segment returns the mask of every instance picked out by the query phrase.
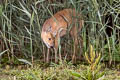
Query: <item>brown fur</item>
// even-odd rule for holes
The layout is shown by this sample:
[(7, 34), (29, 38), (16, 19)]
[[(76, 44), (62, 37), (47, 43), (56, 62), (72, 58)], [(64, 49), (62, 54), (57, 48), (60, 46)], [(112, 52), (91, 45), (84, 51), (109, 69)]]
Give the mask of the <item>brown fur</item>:
[[(45, 21), (45, 23), (44, 23), (42, 28), (41, 37), (44, 42), (47, 46), (49, 48), (54, 47), (55, 51), (55, 62), (57, 62), (57, 58), (56, 60), (57, 55), (58, 43), (59, 38), (65, 35), (67, 30), (69, 29), (68, 26), (69, 28), (71, 24), (72, 26), (71, 30), (70, 28), (70, 33), (73, 38), (75, 42), (74, 49), (74, 53), (72, 59), (72, 61), (74, 61), (76, 53), (76, 47), (78, 43), (77, 37), (77, 33), (78, 31), (76, 25), (77, 22), (79, 22), (79, 31), (80, 31), (82, 27), (84, 22), (81, 18), (81, 15), (80, 14), (76, 14), (78, 13), (74, 11), (76, 10), (69, 9), (65, 9), (63, 10), (58, 12), (50, 18)], [(78, 19), (74, 17), (78, 17), (79, 15), (79, 19)], [(60, 55), (59, 55), (60, 57), (62, 56)]]

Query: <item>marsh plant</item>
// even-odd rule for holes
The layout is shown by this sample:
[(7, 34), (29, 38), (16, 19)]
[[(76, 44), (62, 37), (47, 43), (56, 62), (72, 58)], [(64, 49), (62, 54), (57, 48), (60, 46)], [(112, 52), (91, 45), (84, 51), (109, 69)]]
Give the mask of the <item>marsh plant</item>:
[(73, 71), (69, 71), (70, 74), (79, 79), (86, 80), (97, 80), (103, 77), (104, 73), (104, 72), (99, 71), (101, 70), (101, 67), (99, 63), (100, 62), (101, 54), (99, 53), (95, 53), (95, 51), (93, 49), (92, 45), (90, 45), (90, 58), (86, 52), (85, 53), (85, 58), (87, 61), (89, 65), (86, 70), (85, 70), (81, 73), (80, 73)]

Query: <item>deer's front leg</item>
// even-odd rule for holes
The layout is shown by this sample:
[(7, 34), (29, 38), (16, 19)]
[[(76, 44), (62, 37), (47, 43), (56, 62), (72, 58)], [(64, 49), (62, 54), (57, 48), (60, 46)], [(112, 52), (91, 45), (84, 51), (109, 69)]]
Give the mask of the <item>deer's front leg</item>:
[[(55, 40), (55, 60), (56, 58), (55, 62), (57, 62), (58, 61), (57, 54), (60, 44), (60, 36), (58, 35), (56, 35)], [(62, 61), (61, 52), (59, 50), (59, 60)]]
[(47, 53), (47, 57), (46, 62), (49, 63), (49, 59), (50, 49), (48, 47)]
[(55, 48), (54, 46), (55, 54), (55, 63), (59, 62), (58, 61), (57, 55), (58, 45), (58, 37), (55, 37), (55, 46), (54, 44)]

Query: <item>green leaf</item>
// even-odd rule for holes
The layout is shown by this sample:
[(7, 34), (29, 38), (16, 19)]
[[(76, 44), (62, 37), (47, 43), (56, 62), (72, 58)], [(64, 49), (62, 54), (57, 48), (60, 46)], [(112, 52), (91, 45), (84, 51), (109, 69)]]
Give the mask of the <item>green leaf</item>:
[(81, 77), (80, 73), (73, 71), (69, 71), (69, 72), (72, 76), (80, 78)]
[(2, 11), (3, 7), (4, 6), (0, 5), (0, 17), (2, 15)]
[(18, 60), (27, 64), (32, 65), (32, 63), (24, 59), (18, 59)]
[(102, 73), (98, 73), (96, 76), (96, 79), (98, 79), (102, 77), (104, 77), (102, 76), (106, 73), (104, 72), (100, 72)]
[(88, 68), (87, 71), (87, 78), (88, 80), (92, 80), (93, 76), (92, 78), (92, 73), (91, 69)]
[(29, 11), (23, 6), (21, 2), (19, 2), (20, 6), (24, 9), (22, 10), (25, 14), (26, 12), (26, 14), (30, 19), (31, 17), (31, 15)]
[(2, 54), (3, 54), (9, 50), (8, 48), (7, 50), (6, 50), (2, 52), (0, 52), (0, 56), (2, 56)]

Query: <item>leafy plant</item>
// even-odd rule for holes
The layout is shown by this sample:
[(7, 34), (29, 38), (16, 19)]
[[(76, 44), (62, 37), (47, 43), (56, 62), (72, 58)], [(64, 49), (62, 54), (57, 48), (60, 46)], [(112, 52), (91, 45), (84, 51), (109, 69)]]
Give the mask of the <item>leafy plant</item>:
[(100, 78), (104, 75), (104, 74), (105, 73), (100, 71), (101, 67), (99, 64), (100, 58), (101, 56), (99, 52), (98, 56), (96, 55), (94, 50), (93, 49), (92, 45), (90, 45), (90, 57), (88, 57), (88, 55), (85, 51), (85, 58), (89, 64), (89, 65), (86, 70), (85, 70), (81, 73), (80, 73), (73, 71), (69, 71), (69, 73), (75, 77), (77, 77), (79, 80), (79, 78), (83, 80), (96, 80)]
[[(90, 64), (90, 69), (93, 71), (97, 68), (97, 65), (98, 64), (101, 56), (101, 54), (99, 53), (98, 56), (96, 57), (95, 51), (93, 51), (93, 48), (92, 45), (90, 45), (90, 57), (88, 57), (88, 54), (85, 52), (85, 59), (88, 61), (89, 64)], [(96, 58), (95, 58), (96, 57)]]

